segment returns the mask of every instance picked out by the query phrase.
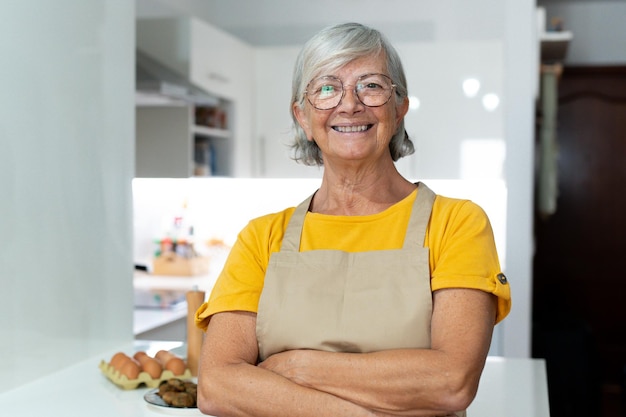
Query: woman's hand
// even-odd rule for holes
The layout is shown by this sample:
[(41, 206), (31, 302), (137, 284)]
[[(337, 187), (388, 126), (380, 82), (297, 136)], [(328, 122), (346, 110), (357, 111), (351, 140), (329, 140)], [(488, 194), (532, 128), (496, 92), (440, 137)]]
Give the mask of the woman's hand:
[(316, 362), (316, 356), (321, 360), (320, 356), (323, 356), (325, 352), (309, 350), (292, 350), (274, 354), (258, 365), (258, 366), (273, 372), (286, 378), (299, 385), (309, 387), (313, 387), (313, 381), (306, 378), (311, 376), (312, 368)]

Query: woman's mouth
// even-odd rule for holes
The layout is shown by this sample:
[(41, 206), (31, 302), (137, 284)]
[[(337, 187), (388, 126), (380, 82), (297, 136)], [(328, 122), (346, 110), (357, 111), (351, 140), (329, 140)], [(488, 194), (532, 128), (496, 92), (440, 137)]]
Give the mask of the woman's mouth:
[(333, 126), (332, 128), (336, 131), (343, 133), (349, 133), (362, 132), (368, 130), (374, 125), (371, 124), (367, 124), (369, 125), (365, 125), (343, 126)]

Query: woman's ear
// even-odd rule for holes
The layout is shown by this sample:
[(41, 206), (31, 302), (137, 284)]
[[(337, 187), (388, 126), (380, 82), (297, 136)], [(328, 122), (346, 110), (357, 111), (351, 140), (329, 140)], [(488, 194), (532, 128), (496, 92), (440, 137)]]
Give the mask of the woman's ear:
[(300, 126), (304, 131), (308, 141), (312, 140), (312, 133), (310, 129), (310, 125), (305, 111), (298, 103), (293, 103), (292, 108), (293, 113)]
[(397, 127), (403, 118), (404, 118), (408, 111), (409, 107), (409, 98), (405, 97), (401, 103), (396, 106), (396, 125)]

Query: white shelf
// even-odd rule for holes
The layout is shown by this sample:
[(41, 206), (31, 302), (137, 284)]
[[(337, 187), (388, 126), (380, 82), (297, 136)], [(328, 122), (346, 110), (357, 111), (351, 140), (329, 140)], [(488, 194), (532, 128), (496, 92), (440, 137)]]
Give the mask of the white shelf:
[(569, 31), (556, 31), (554, 32), (544, 32), (540, 33), (540, 42), (567, 42), (573, 39), (573, 34)]
[(206, 136), (224, 138), (230, 138), (232, 135), (231, 131), (224, 129), (214, 128), (202, 126), (194, 125), (192, 128), (193, 133), (196, 134)]

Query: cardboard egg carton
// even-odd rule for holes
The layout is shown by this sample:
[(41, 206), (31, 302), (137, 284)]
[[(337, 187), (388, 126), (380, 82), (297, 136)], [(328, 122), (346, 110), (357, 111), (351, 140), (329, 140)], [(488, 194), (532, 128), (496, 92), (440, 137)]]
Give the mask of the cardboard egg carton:
[(113, 383), (123, 389), (128, 390), (135, 389), (141, 386), (142, 384), (149, 388), (157, 388), (162, 382), (172, 378), (177, 378), (183, 380), (191, 380), (192, 378), (191, 370), (187, 368), (182, 375), (174, 375), (173, 371), (165, 370), (164, 369), (159, 378), (153, 378), (145, 371), (140, 372), (136, 379), (130, 379), (125, 375), (123, 375), (117, 370), (104, 360), (99, 363), (99, 367), (103, 374)]

